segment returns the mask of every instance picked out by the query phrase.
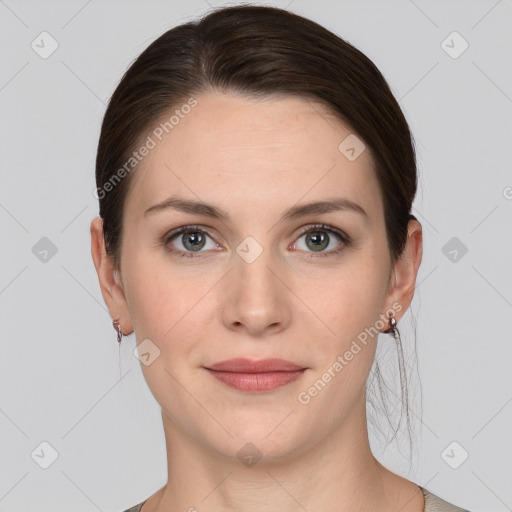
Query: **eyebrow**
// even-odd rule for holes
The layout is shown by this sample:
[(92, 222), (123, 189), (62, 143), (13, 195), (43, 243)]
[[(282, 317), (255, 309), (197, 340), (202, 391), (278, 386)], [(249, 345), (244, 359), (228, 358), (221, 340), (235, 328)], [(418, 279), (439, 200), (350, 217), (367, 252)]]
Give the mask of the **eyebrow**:
[[(296, 205), (285, 212), (278, 221), (293, 220), (311, 214), (320, 214), (338, 211), (351, 211), (360, 214), (367, 223), (369, 220), (369, 216), (362, 206), (346, 198), (336, 198), (328, 200), (320, 201)], [(172, 209), (186, 213), (197, 214), (221, 220), (227, 222), (231, 219), (228, 212), (219, 207), (200, 201), (185, 199), (175, 196), (171, 196), (165, 200), (152, 206), (146, 210), (143, 215), (153, 214), (167, 210)]]

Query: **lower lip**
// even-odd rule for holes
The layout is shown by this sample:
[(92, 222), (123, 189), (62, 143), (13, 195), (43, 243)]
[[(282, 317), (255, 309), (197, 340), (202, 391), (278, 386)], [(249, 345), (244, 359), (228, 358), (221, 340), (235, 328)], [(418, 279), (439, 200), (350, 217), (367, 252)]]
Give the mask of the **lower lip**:
[(294, 371), (287, 371), (256, 373), (245, 373), (221, 371), (216, 371), (207, 369), (211, 375), (225, 384), (233, 388), (246, 392), (263, 392), (273, 390), (297, 380), (303, 373), (305, 369)]

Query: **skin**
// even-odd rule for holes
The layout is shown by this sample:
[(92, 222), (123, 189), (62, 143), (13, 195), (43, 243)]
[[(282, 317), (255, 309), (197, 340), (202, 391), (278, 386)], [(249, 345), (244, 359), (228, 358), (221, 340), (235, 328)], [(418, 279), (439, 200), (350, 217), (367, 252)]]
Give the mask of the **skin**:
[[(143, 504), (142, 512), (185, 511), (193, 507), (201, 511), (383, 511), (422, 512), (425, 500), (418, 486), (383, 467), (369, 450), (365, 404), (365, 386), (375, 355), (377, 336), (370, 337), (359, 353), (306, 405), (299, 402), (296, 396), (314, 384), (365, 329), (373, 325), (396, 303), (402, 307), (394, 316), (399, 323), (410, 304), (422, 255), (422, 227), (415, 219), (409, 222), (407, 247), (393, 270), (386, 240), (382, 198), (368, 149), (351, 162), (337, 148), (352, 130), (317, 104), (293, 97), (257, 99), (211, 92), (197, 96), (198, 105), (141, 161), (133, 176), (136, 193), (129, 192), (124, 208), (121, 272), (115, 270), (106, 255), (100, 217), (91, 222), (91, 251), (105, 302), (113, 319), (118, 318), (124, 334), (135, 332), (137, 345), (149, 338), (161, 353), (150, 365), (140, 365), (148, 386), (161, 407), (167, 448), (169, 482)], [(234, 390), (216, 379), (202, 367), (233, 357), (286, 359), (308, 368), (298, 380), (269, 392), (254, 394)], [(334, 211), (278, 222), (283, 212), (294, 205), (344, 196), (364, 207), (369, 219), (351, 211)], [(229, 213), (231, 220), (225, 222), (195, 213), (186, 213), (171, 209), (144, 217), (144, 210), (172, 195), (214, 204)], [(167, 251), (164, 238), (170, 231), (193, 223), (210, 232), (199, 254), (184, 245), (180, 234), (166, 246), (195, 256), (188, 259)], [(345, 245), (329, 230), (330, 244), (321, 251), (332, 255), (321, 257), (300, 229), (322, 222), (352, 236), (354, 244)], [(254, 238), (264, 250), (254, 262), (248, 264), (235, 250), (248, 235)], [(263, 457), (249, 468), (236, 455), (247, 442), (253, 442)]]

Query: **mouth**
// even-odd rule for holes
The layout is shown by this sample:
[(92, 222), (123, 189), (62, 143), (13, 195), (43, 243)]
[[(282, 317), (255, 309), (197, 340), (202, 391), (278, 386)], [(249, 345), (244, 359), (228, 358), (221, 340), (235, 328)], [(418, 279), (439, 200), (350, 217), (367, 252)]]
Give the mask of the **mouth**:
[(214, 377), (228, 386), (244, 392), (254, 393), (271, 391), (299, 379), (307, 368), (298, 365), (289, 361), (278, 359), (268, 359), (256, 361), (240, 358), (223, 361), (204, 368)]

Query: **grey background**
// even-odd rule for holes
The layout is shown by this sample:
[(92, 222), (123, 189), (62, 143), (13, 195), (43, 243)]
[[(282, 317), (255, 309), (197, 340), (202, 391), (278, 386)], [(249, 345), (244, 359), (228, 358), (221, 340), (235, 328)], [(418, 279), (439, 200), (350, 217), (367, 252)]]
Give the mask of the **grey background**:
[[(99, 211), (93, 193), (95, 152), (105, 105), (127, 67), (150, 42), (167, 30), (224, 3), (215, 1), (30, 1), (0, 0), (1, 73), (0, 77), (1, 143), (0, 222), (2, 236), (0, 275), (0, 323), (2, 331), (0, 365), (0, 511), (120, 511), (148, 497), (166, 482), (166, 455), (159, 407), (146, 386), (138, 360), (134, 357), (135, 337), (125, 337), (119, 350), (90, 255), (89, 224)], [(411, 472), (399, 442), (386, 447), (371, 433), (372, 448), (382, 464), (471, 512), (512, 510), (511, 465), (512, 388), (511, 384), (512, 252), (512, 174), (511, 169), (512, 97), (512, 0), (434, 1), (421, 0), (369, 1), (286, 0), (267, 3), (291, 9), (326, 26), (366, 53), (383, 72), (406, 115), (417, 142), (420, 184), (413, 211), (424, 227), (424, 253), (413, 304), (401, 323), (402, 340), (409, 360), (416, 342), (418, 365), (410, 368), (411, 419), (416, 425), (414, 464)], [(58, 43), (57, 51), (43, 59), (30, 45), (46, 30)], [(396, 373), (396, 358), (391, 337), (380, 335), (378, 356)], [(46, 470), (39, 465), (52, 453), (47, 441), (59, 456)], [(460, 53), (463, 41), (448, 35), (456, 30), (470, 46), (455, 58), (446, 52)]]

